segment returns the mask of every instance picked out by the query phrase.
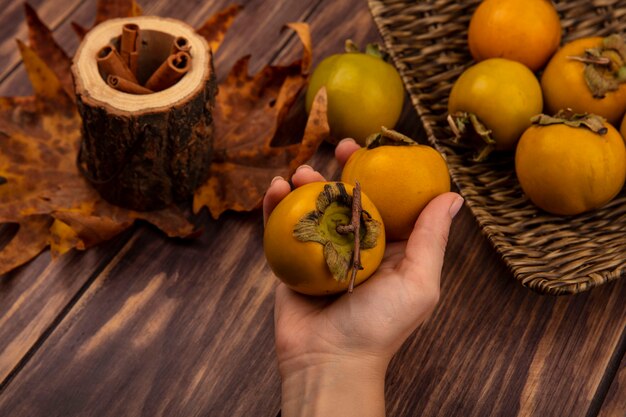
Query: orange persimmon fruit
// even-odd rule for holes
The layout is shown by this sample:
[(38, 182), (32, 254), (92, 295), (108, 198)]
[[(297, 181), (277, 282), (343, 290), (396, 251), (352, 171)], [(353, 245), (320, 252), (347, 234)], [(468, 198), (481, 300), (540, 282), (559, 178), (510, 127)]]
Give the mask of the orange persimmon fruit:
[(533, 71), (537, 71), (544, 66), (559, 46), (561, 38), (561, 26), (560, 19), (551, 1), (547, 0), (485, 0), (478, 6), (471, 19), (468, 34), (468, 41), (471, 54), (476, 61), (480, 61), (490, 58), (503, 58), (512, 60), (522, 63)]

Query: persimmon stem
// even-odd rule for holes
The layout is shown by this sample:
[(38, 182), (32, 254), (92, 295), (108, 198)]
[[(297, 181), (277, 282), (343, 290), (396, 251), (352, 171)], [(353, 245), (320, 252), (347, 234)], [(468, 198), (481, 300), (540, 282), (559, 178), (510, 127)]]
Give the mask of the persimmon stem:
[(415, 143), (415, 140), (399, 132), (392, 129), (389, 129), (383, 126), (381, 128), (381, 132), (382, 136), (400, 143)]
[(352, 264), (352, 273), (348, 289), (348, 293), (352, 293), (353, 291), (356, 278), (358, 271), (363, 269), (360, 257), (360, 229), (362, 213), (361, 192), (360, 182), (355, 181), (355, 186), (353, 190), (352, 212), (351, 223), (347, 225), (338, 225), (336, 229), (339, 234), (343, 234), (354, 233), (354, 246)]
[(611, 60), (609, 58), (605, 57), (598, 57), (591, 55), (588, 55), (584, 56), (567, 56), (568, 59), (581, 62), (588, 64), (607, 66), (611, 64)]

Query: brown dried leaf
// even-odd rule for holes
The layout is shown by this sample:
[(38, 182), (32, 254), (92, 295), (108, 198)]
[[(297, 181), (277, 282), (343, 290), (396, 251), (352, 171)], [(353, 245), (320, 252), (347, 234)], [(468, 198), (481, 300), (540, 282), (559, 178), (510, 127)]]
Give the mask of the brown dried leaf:
[(308, 74), (311, 67), (312, 61), (312, 42), (309, 27), (307, 23), (299, 22), (293, 22), (286, 25), (297, 33), (302, 43), (304, 50), (303, 57), (301, 63), (302, 74)]
[(29, 45), (34, 51), (49, 67), (60, 81), (66, 94), (73, 99), (74, 96), (73, 83), (71, 75), (71, 60), (65, 52), (54, 40), (51, 32), (45, 24), (40, 19), (35, 11), (29, 3), (24, 4), (29, 37)]
[(16, 234), (8, 244), (1, 249), (0, 253), (0, 276), (9, 272), (19, 266), (29, 261), (43, 251), (48, 245), (47, 231), (54, 220), (49, 216), (42, 215), (38, 216), (29, 216), (24, 218), (20, 223), (20, 227)]
[[(203, 206), (207, 206), (214, 218), (218, 218), (220, 214), (229, 209), (237, 211), (249, 211), (259, 207), (266, 189), (272, 178), (278, 175), (288, 179), (294, 173), (297, 167), (312, 157), (319, 145), (328, 135), (329, 129), (326, 114), (326, 91), (322, 88), (315, 100), (305, 130), (304, 138), (301, 143), (284, 147), (259, 150), (258, 158), (259, 166), (247, 165), (254, 161), (250, 159), (240, 163), (234, 162), (213, 163), (209, 180), (196, 191), (194, 198), (194, 212), (198, 212)], [(282, 162), (272, 165), (272, 161), (279, 154)], [(263, 160), (265, 156), (269, 157), (267, 161), (271, 165), (264, 165)]]
[(35, 93), (33, 97), (0, 97), (0, 223), (19, 223), (18, 233), (0, 250), (0, 275), (5, 273), (29, 261), (50, 244), (53, 255), (63, 254), (72, 248), (84, 249), (109, 239), (131, 226), (136, 219), (143, 219), (157, 226), (169, 236), (185, 237), (194, 233), (194, 228), (180, 211), (174, 208), (148, 213), (133, 212), (110, 204), (103, 200), (78, 171), (76, 159), (80, 138), (81, 121), (73, 102), (65, 92), (61, 83), (54, 73), (33, 49), (18, 41), (24, 64)]
[(194, 198), (194, 212), (198, 212), (203, 206), (207, 206), (215, 219), (225, 210), (248, 211), (260, 206), (266, 186), (275, 175), (290, 177), (297, 167), (311, 157), (328, 134), (328, 126), (326, 118), (326, 91), (317, 96), (314, 110), (310, 114), (302, 142), (283, 146), (271, 146), (279, 130), (308, 80), (307, 74), (311, 60), (311, 49), (308, 24), (290, 25), (297, 33), (304, 46), (303, 58), (287, 66), (267, 66), (252, 78), (248, 74), (249, 57), (245, 57), (236, 63), (224, 83), (220, 85), (214, 115), (215, 127), (215, 150), (216, 158), (211, 167), (211, 178), (196, 191)]
[[(80, 139), (81, 121), (74, 103), (69, 68), (69, 60), (32, 8), (26, 5), (31, 47), (17, 41), (35, 95), (31, 97), (0, 97), (0, 223), (18, 223), (18, 231), (0, 250), (0, 275), (27, 262), (49, 246), (54, 257), (76, 248), (82, 250), (113, 237), (129, 227), (138, 219), (150, 222), (171, 237), (189, 237), (197, 233), (181, 211), (175, 208), (146, 213), (135, 212), (112, 205), (103, 200), (78, 171), (76, 160)], [(291, 28), (297, 32), (304, 46), (303, 58), (287, 66), (268, 66), (254, 77), (248, 76), (246, 57), (237, 63), (226, 81), (220, 88), (215, 115), (217, 133), (215, 146), (219, 159), (213, 166), (211, 178), (195, 196), (194, 205), (196, 211), (206, 204), (215, 218), (226, 209), (251, 210), (260, 204), (266, 185), (275, 175), (290, 176), (298, 165), (309, 159), (328, 133), (325, 90), (321, 90), (314, 103), (301, 143), (279, 140), (287, 130), (296, 100), (307, 82), (312, 52), (307, 24), (291, 24)], [(211, 19), (199, 30), (216, 50), (240, 8), (233, 5)], [(96, 23), (115, 17), (136, 16), (142, 12), (134, 1), (108, 1), (99, 0)], [(82, 36), (88, 31), (74, 24)]]
[(196, 29), (197, 33), (206, 39), (213, 53), (216, 53), (223, 40), (228, 29), (233, 23), (235, 18), (244, 7), (240, 5), (234, 4), (227, 7), (206, 20), (203, 25)]
[(57, 189), (59, 182), (67, 181), (67, 173), (76, 169), (72, 158), (76, 153), (76, 145), (80, 137), (80, 121), (73, 104), (63, 90), (59, 81), (49, 68), (37, 56), (32, 49), (18, 41), (18, 45), (34, 90), (36, 95), (32, 97), (0, 98), (0, 175), (5, 179), (4, 184), (0, 185), (0, 222), (14, 222), (19, 223), (23, 216), (50, 213), (49, 201), (39, 197), (44, 191)]

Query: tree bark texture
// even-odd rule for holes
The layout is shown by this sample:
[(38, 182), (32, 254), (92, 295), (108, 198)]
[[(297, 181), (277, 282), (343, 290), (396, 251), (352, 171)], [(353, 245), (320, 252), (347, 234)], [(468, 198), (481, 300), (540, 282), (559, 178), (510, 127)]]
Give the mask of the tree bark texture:
[[(213, 135), (213, 122), (212, 113), (215, 102), (216, 79), (209, 50), (200, 51), (196, 44), (194, 54), (206, 53), (207, 68), (191, 70), (207, 72), (201, 77), (196, 77), (198, 84), (185, 89), (178, 98), (177, 84), (162, 92), (140, 96), (114, 91), (108, 92), (96, 75), (89, 75), (82, 61), (89, 60), (90, 56), (78, 53), (73, 67), (76, 89), (78, 109), (83, 121), (82, 130), (83, 138), (78, 159), (78, 163), (85, 176), (106, 200), (114, 204), (141, 211), (160, 209), (170, 204), (190, 198), (197, 187), (207, 179), (212, 155)], [(103, 42), (87, 36), (83, 42)], [(144, 107), (133, 102), (145, 103)], [(124, 102), (131, 102), (130, 108)]]

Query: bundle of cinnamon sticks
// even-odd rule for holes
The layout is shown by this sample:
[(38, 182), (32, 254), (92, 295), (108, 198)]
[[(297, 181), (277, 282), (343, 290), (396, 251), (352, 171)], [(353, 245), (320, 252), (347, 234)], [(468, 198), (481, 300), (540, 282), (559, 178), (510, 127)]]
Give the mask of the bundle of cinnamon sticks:
[(119, 52), (113, 44), (107, 45), (100, 49), (96, 57), (99, 70), (110, 87), (120, 91), (132, 94), (148, 94), (164, 90), (175, 84), (188, 72), (191, 67), (190, 43), (185, 37), (178, 37), (173, 40), (169, 56), (152, 74), (143, 85), (138, 81), (137, 74), (138, 69), (141, 34), (138, 25), (130, 23), (123, 26), (119, 44)]

